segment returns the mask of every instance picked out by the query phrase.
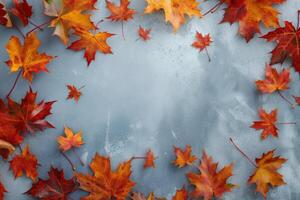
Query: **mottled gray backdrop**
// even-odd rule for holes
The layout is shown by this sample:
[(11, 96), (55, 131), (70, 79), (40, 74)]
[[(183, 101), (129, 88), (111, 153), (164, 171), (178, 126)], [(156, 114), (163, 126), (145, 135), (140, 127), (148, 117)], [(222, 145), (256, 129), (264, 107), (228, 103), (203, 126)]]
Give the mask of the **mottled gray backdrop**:
[[(143, 0), (133, 0), (132, 5), (139, 13), (133, 20), (125, 24), (125, 42), (121, 36), (121, 24), (106, 21), (101, 24), (101, 30), (118, 34), (108, 40), (113, 50), (113, 55), (104, 55), (97, 52), (96, 61), (87, 68), (83, 53), (67, 50), (57, 37), (51, 36), (53, 29), (47, 29), (37, 35), (44, 42), (40, 50), (52, 55), (59, 56), (48, 66), (50, 74), (42, 73), (35, 77), (31, 88), (39, 92), (39, 99), (58, 100), (53, 106), (53, 115), (47, 119), (57, 127), (28, 137), (25, 142), (31, 145), (31, 149), (38, 157), (42, 166), (39, 170), (41, 177), (46, 178), (50, 165), (65, 169), (69, 178), (71, 173), (70, 167), (58, 151), (56, 137), (62, 134), (64, 125), (68, 125), (76, 131), (82, 129), (86, 143), (78, 152), (87, 163), (91, 160), (96, 151), (102, 154), (111, 156), (114, 166), (134, 155), (143, 155), (150, 147), (158, 157), (156, 169), (143, 171), (141, 162), (137, 161), (133, 164), (133, 178), (137, 183), (136, 190), (146, 193), (153, 191), (159, 196), (171, 197), (175, 190), (187, 184), (185, 174), (190, 168), (181, 170), (174, 168), (170, 162), (174, 159), (172, 145), (184, 146), (189, 143), (199, 157), (203, 148), (222, 166), (231, 162), (235, 163), (234, 175), (230, 181), (240, 186), (231, 193), (225, 194), (225, 199), (262, 199), (261, 195), (254, 192), (255, 188), (247, 186), (247, 180), (254, 169), (228, 141), (231, 136), (251, 158), (259, 157), (263, 152), (276, 148), (276, 153), (289, 159), (281, 170), (287, 185), (270, 190), (269, 199), (283, 200), (300, 199), (300, 138), (298, 134), (299, 125), (281, 125), (279, 138), (270, 138), (261, 142), (259, 132), (249, 128), (252, 121), (257, 119), (257, 109), (262, 106), (268, 110), (275, 108), (279, 109), (279, 121), (296, 121), (300, 124), (300, 108), (292, 109), (277, 95), (261, 95), (256, 91), (254, 80), (264, 78), (265, 63), (270, 59), (269, 53), (275, 45), (256, 37), (247, 44), (237, 33), (237, 25), (219, 24), (223, 15), (222, 9), (202, 19), (191, 19), (174, 35), (171, 27), (165, 24), (163, 16), (160, 12), (152, 15), (140, 16), (146, 4)], [(30, 188), (32, 182), (25, 178), (14, 179), (7, 163), (1, 161), (0, 173), (1, 179), (9, 191), (5, 198), (9, 200), (31, 199), (22, 194)], [(209, 63), (205, 53), (200, 53), (191, 46), (196, 31), (212, 34), (213, 43), (208, 49), (213, 60)], [(300, 7), (300, 0), (289, 0), (277, 8), (281, 11), (280, 23), (286, 20), (296, 23), (296, 12)], [(9, 73), (8, 68), (1, 62), (0, 72), (1, 85), (0, 92), (2, 99), (13, 84), (16, 74)], [(78, 103), (66, 100), (67, 93), (66, 84), (74, 84), (79, 87), (85, 84), (82, 97)], [(19, 35), (16, 31), (0, 27), (0, 53), (2, 61), (8, 60), (8, 56), (4, 47), (11, 34)], [(48, 19), (42, 15), (43, 9), (40, 1), (30, 0), (34, 7), (33, 21), (41, 23)], [(136, 41), (139, 24), (152, 30), (152, 38), (149, 42)], [(104, 1), (100, 0), (92, 18), (96, 21), (109, 15)], [(18, 84), (12, 96), (16, 100), (22, 98), (28, 88), (28, 83), (22, 79)], [(300, 95), (299, 84), (299, 75), (293, 72), (291, 89), (284, 93)], [(218, 2), (210, 1), (200, 4), (201, 9), (206, 11)], [(73, 199), (78, 199), (83, 192), (73, 193)], [(70, 153), (69, 155), (79, 167), (75, 156)], [(262, 28), (263, 34), (268, 31)]]

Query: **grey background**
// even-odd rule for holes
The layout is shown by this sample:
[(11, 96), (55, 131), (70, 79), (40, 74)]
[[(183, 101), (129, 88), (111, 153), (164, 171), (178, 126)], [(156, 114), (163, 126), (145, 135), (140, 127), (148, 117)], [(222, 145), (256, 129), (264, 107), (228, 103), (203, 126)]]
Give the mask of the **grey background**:
[[(230, 193), (226, 194), (224, 199), (262, 199), (261, 195), (254, 192), (255, 187), (247, 185), (247, 180), (254, 169), (234, 148), (228, 140), (231, 136), (251, 158), (259, 157), (263, 152), (276, 148), (276, 153), (289, 159), (280, 171), (288, 184), (269, 191), (269, 199), (300, 199), (300, 183), (299, 150), (300, 140), (298, 134), (299, 125), (281, 125), (279, 138), (270, 138), (261, 142), (259, 132), (249, 128), (253, 120), (258, 119), (257, 110), (261, 106), (269, 110), (279, 108), (279, 121), (286, 122), (295, 121), (299, 123), (300, 108), (292, 109), (277, 95), (261, 95), (256, 91), (254, 80), (264, 78), (265, 63), (270, 59), (269, 53), (275, 45), (256, 37), (247, 44), (237, 33), (237, 25), (219, 24), (223, 15), (222, 9), (201, 19), (192, 18), (176, 34), (172, 34), (172, 26), (164, 24), (164, 17), (160, 12), (152, 15), (140, 16), (147, 3), (137, 0), (132, 0), (132, 7), (139, 12), (132, 21), (125, 23), (125, 42), (121, 36), (121, 24), (107, 21), (101, 24), (101, 30), (116, 33), (108, 42), (112, 47), (113, 55), (104, 55), (97, 52), (96, 61), (87, 68), (83, 53), (66, 50), (57, 37), (51, 36), (53, 29), (47, 29), (43, 32), (39, 32), (38, 37), (44, 42), (39, 51), (58, 56), (49, 66), (50, 74), (41, 73), (34, 78), (32, 89), (39, 91), (39, 99), (58, 100), (53, 106), (53, 115), (48, 118), (56, 127), (26, 138), (25, 144), (31, 144), (31, 149), (37, 156), (42, 166), (39, 170), (41, 177), (46, 178), (50, 165), (65, 169), (68, 178), (72, 174), (67, 163), (59, 153), (55, 137), (63, 133), (63, 126), (67, 125), (76, 131), (83, 129), (85, 144), (78, 152), (88, 164), (96, 152), (111, 156), (114, 166), (134, 155), (143, 155), (150, 147), (158, 157), (156, 170), (142, 170), (142, 162), (137, 161), (133, 163), (133, 180), (137, 182), (136, 190), (147, 193), (154, 191), (156, 195), (170, 198), (176, 190), (186, 184), (185, 173), (192, 168), (180, 170), (173, 167), (170, 162), (174, 159), (172, 145), (183, 147), (188, 143), (192, 146), (195, 154), (200, 155), (203, 148), (222, 166), (231, 162), (235, 163), (234, 175), (230, 181), (241, 186)], [(0, 171), (1, 180), (9, 191), (6, 195), (6, 200), (31, 199), (21, 194), (30, 188), (32, 182), (25, 178), (14, 179), (7, 163), (1, 161)], [(208, 62), (206, 55), (191, 47), (196, 31), (212, 34), (213, 42), (209, 50), (213, 62)], [(296, 12), (300, 7), (300, 0), (289, 0), (277, 8), (281, 11), (280, 24), (285, 20), (296, 22)], [(11, 74), (3, 62), (0, 68), (0, 93), (3, 98), (13, 84), (16, 74)], [(73, 84), (79, 87), (84, 85), (83, 95), (78, 104), (72, 101), (65, 100), (67, 95), (66, 84)], [(16, 31), (0, 27), (0, 51), (1, 61), (7, 60), (8, 56), (4, 47), (11, 34), (19, 35)], [(147, 42), (137, 41), (137, 30), (139, 25), (152, 29), (152, 39)], [(38, 23), (44, 22), (47, 18), (42, 15), (41, 1), (31, 0), (35, 12), (32, 20)], [(20, 80), (12, 97), (17, 100), (23, 97), (28, 88), (27, 81)], [(97, 4), (98, 11), (93, 12), (94, 22), (109, 15), (103, 0)], [(284, 93), (300, 95), (299, 86), (299, 75), (293, 71), (291, 89)], [(211, 1), (200, 4), (200, 8), (205, 12), (218, 2)], [(77, 165), (80, 171), (87, 172), (87, 168), (81, 168), (74, 155), (68, 154)], [(84, 193), (78, 192), (72, 195), (74, 200)], [(268, 31), (262, 28), (263, 34)], [(283, 66), (289, 66), (288, 62)]]

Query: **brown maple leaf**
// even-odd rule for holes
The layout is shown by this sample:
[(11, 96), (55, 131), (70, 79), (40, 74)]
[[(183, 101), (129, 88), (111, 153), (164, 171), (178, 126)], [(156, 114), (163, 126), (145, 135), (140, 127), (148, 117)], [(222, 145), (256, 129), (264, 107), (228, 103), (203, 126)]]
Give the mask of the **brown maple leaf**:
[(256, 184), (256, 191), (261, 193), (264, 197), (266, 199), (268, 191), (269, 191), (269, 186), (275, 187), (277, 186), (284, 185), (285, 183), (283, 179), (283, 176), (279, 173), (276, 171), (288, 160), (279, 156), (275, 157), (274, 158), (274, 154), (275, 150), (272, 150), (268, 152), (263, 154), (260, 158), (255, 159), (257, 166), (253, 174), (249, 177), (248, 182), (250, 184)]
[(6, 122), (12, 124), (22, 133), (30, 132), (33, 133), (37, 131), (42, 131), (47, 128), (53, 128), (55, 127), (45, 119), (48, 115), (52, 114), (51, 112), (52, 104), (56, 101), (46, 102), (42, 101), (37, 104), (36, 103), (37, 92), (33, 92), (31, 88), (26, 94), (26, 96), (22, 100), (21, 104), (18, 103), (9, 98), (8, 99), (8, 110), (10, 117), (3, 119)]
[(187, 200), (188, 198), (188, 193), (186, 189), (184, 188), (186, 187), (182, 187), (180, 190), (176, 190), (176, 192), (175, 196), (173, 196), (172, 200)]
[(73, 192), (77, 189), (77, 186), (74, 177), (66, 181), (63, 170), (59, 170), (55, 168), (51, 167), (50, 171), (48, 172), (49, 178), (46, 180), (40, 179), (35, 183), (32, 186), (26, 193), (26, 194), (31, 195), (31, 196), (41, 200), (69, 200), (68, 195)]
[(190, 194), (195, 197), (204, 197), (204, 200), (209, 200), (214, 198), (212, 197), (221, 198), (225, 192), (231, 192), (232, 189), (237, 186), (226, 182), (232, 176), (233, 164), (228, 165), (223, 168), (218, 172), (217, 171), (218, 163), (214, 163), (211, 156), (210, 158), (204, 150), (203, 152), (203, 156), (202, 157), (200, 167), (199, 165), (200, 174), (192, 172), (189, 172), (187, 175), (188, 179), (191, 184), (195, 186), (195, 190)]
[(14, 6), (11, 10), (10, 10), (12, 14), (13, 14), (19, 18), (25, 27), (29, 22), (29, 19), (32, 15), (32, 6), (28, 4), (27, 0), (13, 0)]
[(130, 178), (131, 174), (131, 160), (127, 161), (123, 163), (119, 164), (116, 171), (112, 171), (111, 165), (109, 157), (103, 157), (97, 153), (91, 162), (90, 167), (93, 172), (93, 175), (78, 173), (75, 174), (76, 178), (80, 185), (79, 188), (90, 193), (88, 196), (82, 197), (82, 200), (94, 199), (101, 200), (113, 199), (120, 200), (124, 200), (128, 195), (131, 190), (135, 184)]
[(82, 92), (80, 90), (85, 86), (82, 86), (82, 87), (78, 89), (73, 85), (67, 85), (67, 87), (69, 91), (67, 98), (68, 99), (74, 99), (76, 103), (77, 102), (78, 102), (82, 94)]
[(95, 34), (91, 33), (88, 31), (81, 29), (76, 29), (74, 33), (76, 35), (80, 37), (80, 39), (72, 43), (67, 49), (71, 49), (75, 51), (79, 51), (85, 48), (85, 52), (84, 56), (87, 60), (88, 66), (90, 65), (91, 61), (95, 60), (95, 55), (97, 51), (98, 51), (104, 54), (112, 54), (112, 52), (111, 48), (107, 43), (107, 39), (113, 36), (114, 34), (106, 32), (99, 32)]
[(140, 38), (144, 41), (146, 41), (150, 39), (150, 35), (151, 29), (146, 29), (140, 26), (139, 27), (138, 34)]
[(175, 32), (185, 23), (185, 15), (187, 15), (190, 17), (194, 16), (198, 17), (202, 16), (199, 9), (198, 8), (199, 3), (195, 0), (146, 0), (148, 4), (144, 11), (145, 14), (149, 14), (160, 10), (164, 10), (165, 18), (166, 22), (170, 22), (172, 25)]
[(12, 27), (12, 23), (8, 14), (4, 3), (0, 1), (0, 25), (2, 25), (8, 27)]
[(67, 137), (59, 136), (58, 135), (57, 141), (59, 145), (59, 148), (63, 151), (67, 151), (75, 147), (79, 147), (84, 144), (82, 137), (82, 131), (77, 132), (79, 133), (74, 134), (72, 130), (68, 127), (66, 127), (64, 128), (64, 132), (66, 136)]
[(267, 64), (266, 67), (265, 76), (265, 80), (257, 80), (256, 83), (257, 89), (263, 93), (268, 93), (270, 94), (276, 91), (281, 91), (289, 89), (289, 86), (288, 86), (291, 80), (290, 77), (290, 70), (288, 69), (283, 69), (280, 74), (278, 71), (270, 65)]
[(185, 151), (175, 146), (174, 147), (174, 152), (176, 156), (176, 158), (173, 162), (174, 165), (180, 168), (184, 167), (188, 165), (192, 166), (195, 160), (196, 162), (197, 158), (195, 155), (192, 155), (192, 149), (190, 145), (186, 145)]
[(35, 155), (31, 153), (30, 152), (28, 144), (23, 151), (21, 155), (15, 155), (11, 161), (10, 162), (10, 169), (12, 170), (15, 177), (16, 178), (20, 177), (23, 175), (23, 171), (26, 175), (26, 176), (34, 181), (35, 181), (38, 176), (38, 172), (37, 169), (38, 165), (38, 161)]
[(68, 43), (69, 37), (69, 31), (74, 28), (78, 28), (86, 30), (96, 29), (95, 25), (91, 22), (90, 17), (91, 15), (84, 12), (93, 10), (97, 9), (94, 6), (97, 0), (65, 0), (58, 2), (55, 0), (47, 1), (49, 0), (43, 0), (45, 9), (44, 13), (49, 16), (55, 18), (51, 21), (50, 26), (55, 28), (54, 35), (57, 35), (65, 45)]
[(271, 7), (276, 4), (280, 4), (286, 1), (284, 0), (266, 0), (262, 1), (250, 0), (220, 0), (227, 5), (222, 22), (228, 22), (231, 24), (235, 22), (239, 22), (239, 33), (248, 41), (253, 38), (255, 34), (260, 32), (259, 23), (263, 23), (266, 28), (273, 28), (279, 26), (278, 18), (279, 12), (275, 8)]
[(262, 108), (258, 110), (259, 118), (260, 116), (260, 121), (254, 121), (252, 125), (251, 124), (251, 128), (253, 128), (257, 130), (263, 130), (261, 134), (261, 139), (265, 140), (268, 136), (272, 135), (270, 136), (278, 137), (278, 129), (276, 125), (277, 121), (277, 109), (272, 110), (270, 113), (268, 113), (263, 109)]
[(263, 36), (261, 37), (267, 40), (268, 42), (272, 42), (273, 41), (277, 43), (277, 45), (271, 53), (272, 53), (271, 62), (271, 64), (281, 63), (282, 64), (285, 60), (288, 57), (292, 59), (292, 64), (295, 69), (299, 74), (300, 72), (300, 29), (299, 27), (295, 28), (291, 22), (285, 21), (285, 25), (284, 27), (280, 27), (274, 30)]
[(9, 55), (10, 61), (9, 59), (6, 63), (10, 69), (11, 72), (16, 72), (20, 69), (22, 69), (22, 74), (24, 78), (31, 82), (33, 78), (33, 73), (38, 73), (42, 71), (48, 72), (46, 65), (55, 57), (42, 53), (43, 54), (38, 53), (38, 49), (41, 43), (34, 32), (26, 36), (25, 39), (24, 45), (21, 45), (19, 38), (13, 35), (9, 40), (6, 46), (6, 49)]

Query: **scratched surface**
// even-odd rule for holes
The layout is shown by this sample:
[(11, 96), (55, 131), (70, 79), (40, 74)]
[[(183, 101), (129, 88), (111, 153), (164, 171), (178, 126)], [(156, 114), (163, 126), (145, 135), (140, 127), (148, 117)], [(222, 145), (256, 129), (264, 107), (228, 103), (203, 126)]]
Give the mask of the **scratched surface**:
[[(249, 187), (246, 182), (254, 169), (233, 147), (228, 141), (231, 136), (251, 158), (259, 157), (263, 152), (276, 148), (278, 154), (289, 159), (280, 172), (284, 175), (287, 185), (271, 190), (269, 194), (270, 199), (283, 200), (300, 199), (300, 149), (299, 126), (280, 126), (280, 139), (268, 139), (262, 142), (259, 138), (259, 133), (249, 128), (250, 122), (257, 118), (256, 110), (260, 107), (268, 109), (279, 108), (279, 121), (299, 121), (300, 108), (292, 109), (276, 95), (260, 95), (255, 88), (254, 81), (263, 77), (265, 63), (271, 58), (268, 53), (274, 46), (257, 37), (247, 44), (237, 33), (237, 25), (219, 24), (224, 11), (220, 10), (202, 19), (194, 19), (187, 22), (177, 34), (173, 34), (171, 26), (164, 23), (163, 16), (159, 13), (142, 17), (138, 15), (124, 26), (126, 41), (121, 38), (121, 24), (104, 21), (101, 25), (101, 30), (118, 34), (109, 40), (114, 55), (105, 55), (98, 53), (95, 61), (87, 68), (82, 52), (74, 52), (66, 49), (56, 37), (50, 36), (53, 30), (47, 29), (37, 35), (44, 42), (40, 50), (52, 55), (59, 56), (49, 66), (50, 73), (36, 76), (31, 87), (39, 92), (39, 99), (58, 100), (53, 107), (53, 115), (47, 119), (57, 127), (26, 138), (25, 143), (31, 144), (31, 150), (37, 155), (41, 165), (39, 169), (41, 177), (45, 178), (50, 165), (65, 169), (68, 177), (72, 174), (67, 163), (59, 153), (55, 138), (63, 133), (63, 125), (68, 125), (76, 131), (82, 129), (86, 144), (77, 152), (87, 164), (96, 152), (111, 156), (114, 166), (134, 155), (138, 156), (143, 155), (148, 148), (152, 149), (158, 157), (156, 169), (143, 171), (141, 162), (137, 161), (133, 163), (133, 178), (137, 183), (135, 190), (147, 193), (153, 191), (159, 196), (171, 197), (175, 190), (186, 184), (185, 174), (189, 169), (177, 170), (169, 163), (174, 159), (172, 144), (182, 147), (186, 144), (190, 144), (198, 156), (203, 148), (222, 165), (235, 162), (234, 176), (230, 181), (241, 186), (223, 199), (262, 199), (260, 195), (254, 192), (255, 187)], [(22, 194), (30, 188), (31, 182), (25, 178), (13, 179), (7, 163), (1, 161), (0, 169), (1, 179), (9, 191), (5, 198), (9, 200), (31, 199)], [(209, 64), (205, 53), (200, 53), (191, 47), (196, 30), (211, 34), (214, 41), (209, 50), (212, 60)], [(296, 22), (296, 12), (300, 5), (299, 0), (290, 0), (278, 7), (282, 14), (279, 19)], [(2, 63), (0, 67), (0, 93), (3, 98), (14, 81), (16, 74), (9, 73), (8, 68)], [(66, 100), (67, 93), (66, 84), (73, 84), (79, 87), (84, 85), (82, 97), (78, 103)], [(10, 35), (19, 33), (0, 27), (0, 52), (1, 62), (8, 59), (4, 46)], [(152, 29), (152, 39), (146, 43), (137, 40), (137, 30), (139, 25)], [(28, 88), (28, 83), (22, 79), (17, 85), (12, 97), (17, 100), (23, 96)], [(32, 20), (39, 23), (48, 19), (42, 15), (40, 2), (30, 0), (34, 5), (35, 13)], [(95, 11), (94, 22), (108, 16), (103, 0), (96, 5), (101, 10)], [(299, 76), (294, 73), (291, 88), (286, 94), (299, 94)], [(132, 5), (138, 12), (142, 13), (145, 1), (133, 0)], [(203, 2), (200, 7), (206, 11), (217, 2)], [(68, 154), (82, 172), (88, 172), (87, 168), (81, 168), (74, 155)], [(78, 199), (84, 192), (77, 192), (72, 195), (73, 199)], [(284, 63), (285, 67), (291, 63)], [(268, 32), (262, 28), (263, 33)]]

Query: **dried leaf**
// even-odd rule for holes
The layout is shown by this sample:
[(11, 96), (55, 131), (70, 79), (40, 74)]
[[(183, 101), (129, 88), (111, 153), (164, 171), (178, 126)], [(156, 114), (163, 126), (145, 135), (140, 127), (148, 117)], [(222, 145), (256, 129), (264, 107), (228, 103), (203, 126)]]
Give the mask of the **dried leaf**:
[(139, 28), (138, 33), (140, 38), (144, 41), (146, 41), (150, 39), (150, 35), (151, 29), (144, 29), (143, 27), (139, 26)]
[(0, 25), (2, 25), (8, 27), (12, 27), (12, 23), (8, 14), (4, 3), (0, 1)]
[(63, 151), (67, 151), (71, 149), (76, 147), (77, 148), (84, 144), (82, 137), (82, 131), (77, 132), (79, 133), (74, 134), (72, 130), (68, 127), (66, 127), (64, 128), (64, 132), (66, 136), (67, 137), (59, 136), (57, 139), (58, 144), (59, 142), (59, 148)]
[(29, 21), (29, 19), (32, 15), (32, 6), (28, 4), (27, 0), (13, 0), (14, 6), (11, 10), (11, 13), (18, 17), (20, 19), (24, 26), (28, 25)]
[(67, 85), (67, 87), (69, 91), (67, 99), (73, 99), (77, 102), (78, 102), (82, 94), (82, 92), (73, 85)]
[(174, 152), (176, 156), (176, 158), (173, 162), (174, 165), (180, 168), (184, 167), (188, 165), (192, 166), (195, 160), (196, 162), (197, 158), (195, 155), (192, 155), (192, 149), (190, 145), (186, 145), (185, 151), (175, 146), (174, 147)]
[(200, 50), (201, 51), (208, 47), (208, 45), (209, 47), (212, 41), (210, 35), (211, 34), (203, 35), (197, 31), (196, 34), (196, 41), (191, 45), (194, 47)]
[(174, 200), (187, 200), (188, 198), (188, 193), (185, 188), (186, 187), (182, 187), (182, 189), (178, 190), (177, 189), (175, 196), (171, 199)]
[(146, 154), (144, 166), (144, 169), (149, 168), (155, 168), (155, 161), (154, 163), (155, 158), (154, 153), (150, 150), (148, 150)]
[(110, 11), (111, 15), (108, 17), (107, 18), (113, 21), (127, 21), (131, 19), (133, 19), (134, 14), (136, 13), (134, 9), (130, 9), (128, 6), (130, 5), (130, 1), (128, 0), (120, 0), (120, 5), (118, 6), (114, 3), (110, 1), (106, 0), (106, 6), (109, 11)]

